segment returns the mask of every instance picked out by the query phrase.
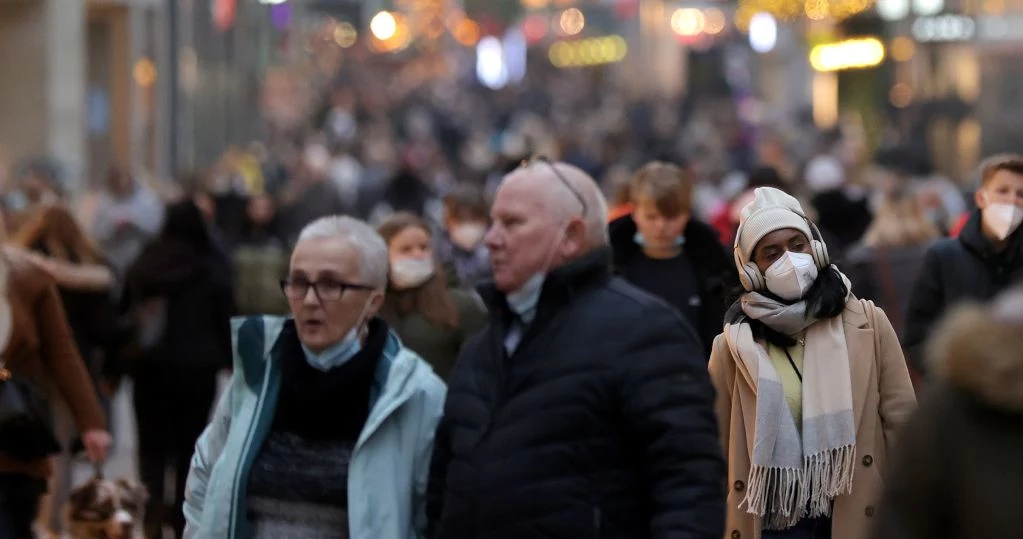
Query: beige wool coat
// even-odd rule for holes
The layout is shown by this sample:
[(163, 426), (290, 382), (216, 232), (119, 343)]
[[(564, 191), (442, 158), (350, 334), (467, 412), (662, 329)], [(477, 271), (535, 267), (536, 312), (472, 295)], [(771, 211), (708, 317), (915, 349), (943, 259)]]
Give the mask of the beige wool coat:
[[(850, 298), (841, 314), (849, 353), (853, 403), (856, 426), (856, 466), (851, 494), (836, 498), (833, 505), (832, 539), (864, 539), (868, 536), (881, 490), (887, 455), (894, 436), (915, 409), (916, 399), (904, 356), (892, 325), (882, 310), (871, 303)], [(737, 367), (740, 359), (732, 355), (722, 334), (715, 339), (709, 366), (711, 378), (717, 392), (716, 406), (722, 443), (728, 467), (727, 525), (723, 539), (760, 539), (762, 526), (760, 519), (739, 506), (744, 497), (751, 464), (756, 408), (756, 390)]]

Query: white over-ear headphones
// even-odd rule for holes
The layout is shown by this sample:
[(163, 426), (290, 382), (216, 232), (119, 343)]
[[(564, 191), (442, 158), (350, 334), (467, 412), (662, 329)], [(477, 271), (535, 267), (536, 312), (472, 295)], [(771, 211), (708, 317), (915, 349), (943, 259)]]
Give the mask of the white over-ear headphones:
[[(766, 288), (766, 279), (756, 264), (750, 260), (745, 260), (739, 244), (744, 224), (748, 219), (743, 221), (736, 232), (733, 248), (735, 264), (738, 272), (740, 282), (746, 291), (759, 291)], [(810, 239), (811, 255), (819, 271), (830, 266), (829, 254), (820, 232), (816, 225), (801, 212), (787, 208), (804, 219), (808, 225), (812, 235)]]

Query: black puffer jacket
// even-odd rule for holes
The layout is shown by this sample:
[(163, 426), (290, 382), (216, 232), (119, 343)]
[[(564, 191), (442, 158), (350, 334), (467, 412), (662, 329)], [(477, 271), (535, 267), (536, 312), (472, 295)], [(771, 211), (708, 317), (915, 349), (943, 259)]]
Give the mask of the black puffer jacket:
[(921, 373), (927, 371), (923, 359), (923, 347), (935, 323), (949, 307), (964, 300), (987, 301), (1013, 284), (1023, 282), (1023, 228), (1018, 229), (1010, 236), (1007, 247), (1003, 252), (996, 252), (993, 245), (982, 233), (980, 212), (975, 210), (958, 238), (941, 240), (933, 245), (926, 254), (920, 274), (915, 283), (906, 315), (904, 347), (913, 366)]
[(720, 538), (723, 534), (725, 473), (713, 409), (714, 395), (697, 336), (667, 304), (610, 275), (608, 250), (600, 250), (550, 273), (545, 283), (535, 319), (510, 358), (505, 353), (504, 342), (511, 319), (504, 296), (491, 288), (480, 289), (491, 308), (491, 323), (466, 344), (451, 377), (444, 418), (438, 429), (427, 505), (432, 539)]
[[(701, 318), (696, 329), (701, 340), (705, 357), (709, 358), (714, 338), (721, 333), (724, 322), (724, 315), (730, 303), (729, 299), (739, 290), (738, 274), (734, 264), (722, 245), (715, 230), (703, 223), (691, 218), (684, 231), (685, 249), (695, 272), (701, 304), (700, 310)], [(634, 240), (638, 228), (630, 214), (609, 223), (610, 240), (613, 251), (613, 265), (616, 272), (621, 273), (642, 252)]]

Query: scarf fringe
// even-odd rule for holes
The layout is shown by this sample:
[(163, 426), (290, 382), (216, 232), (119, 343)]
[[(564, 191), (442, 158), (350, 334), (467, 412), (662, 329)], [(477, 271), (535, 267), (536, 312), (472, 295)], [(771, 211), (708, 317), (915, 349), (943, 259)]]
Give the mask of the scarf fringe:
[(747, 493), (740, 506), (747, 505), (747, 512), (762, 518), (766, 529), (779, 530), (790, 528), (803, 519), (830, 516), (832, 501), (837, 496), (851, 493), (855, 466), (856, 451), (854, 445), (848, 445), (804, 457), (803, 469), (770, 467), (753, 465), (748, 478)]

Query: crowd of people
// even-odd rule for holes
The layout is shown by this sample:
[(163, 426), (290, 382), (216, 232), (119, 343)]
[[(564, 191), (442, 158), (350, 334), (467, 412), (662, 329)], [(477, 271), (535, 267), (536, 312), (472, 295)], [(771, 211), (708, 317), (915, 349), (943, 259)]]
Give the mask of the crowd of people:
[[(585, 104), (527, 92), (504, 106), (510, 111), (542, 109), (543, 115), (499, 115), (441, 87), (400, 115), (400, 129), (351, 87), (333, 91), (314, 134), (230, 151), (212, 169), (183, 177), (174, 192), (114, 169), (100, 191), (72, 202), (54, 169), (41, 161), (19, 169), (5, 195), (0, 330), (5, 344), (0, 377), (52, 392), (66, 402), (78, 431), (67, 448), (101, 466), (110, 451), (109, 400), (123, 378), (132, 378), (140, 479), (149, 490), (144, 535), (198, 539), (296, 537), (382, 538), (643, 537), (813, 539), (1013, 536), (1012, 457), (1019, 447), (1020, 290), (1023, 278), (1023, 156), (998, 154), (980, 164), (972, 198), (932, 173), (906, 148), (886, 149), (866, 168), (849, 159), (849, 140), (832, 140), (798, 160), (774, 137), (752, 147), (717, 145), (716, 160), (681, 158), (691, 142), (675, 117), (664, 127), (623, 103), (588, 103), (605, 113), (570, 137), (571, 116)], [(28, 538), (60, 444), (27, 444), (2, 438), (5, 421), (0, 413), (0, 537)], [(753, 152), (759, 163), (746, 173), (734, 171)], [(217, 402), (217, 377), (226, 371), (231, 380)], [(737, 142), (744, 131), (726, 120)]]

